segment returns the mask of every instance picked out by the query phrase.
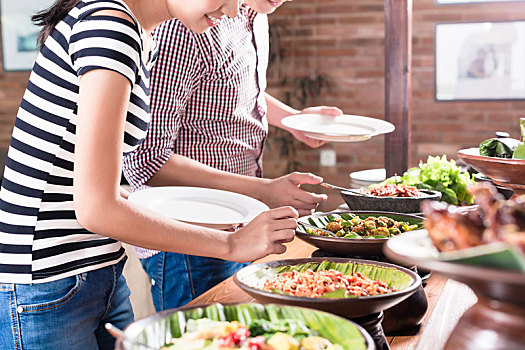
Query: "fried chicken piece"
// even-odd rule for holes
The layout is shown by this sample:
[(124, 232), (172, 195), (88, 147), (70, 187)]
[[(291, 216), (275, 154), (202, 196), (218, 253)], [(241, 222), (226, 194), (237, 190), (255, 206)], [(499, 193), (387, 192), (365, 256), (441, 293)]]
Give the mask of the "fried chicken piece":
[(483, 241), (486, 243), (494, 242), (502, 240), (501, 233), (501, 221), (500, 219), (501, 215), (500, 211), (505, 201), (504, 197), (500, 194), (494, 186), (487, 182), (483, 182), (470, 187), (469, 186), (469, 191), (475, 196), (475, 203), (479, 205), (480, 211), (483, 217), (483, 222), (486, 229), (484, 233)]
[(438, 250), (443, 251), (457, 250), (495, 242), (504, 241), (518, 247), (525, 253), (525, 195), (506, 201), (490, 183), (482, 183), (468, 189), (474, 194), (479, 209), (462, 213), (456, 212), (455, 207), (444, 203), (423, 201), (421, 207), (425, 217), (425, 225), (431, 238)]
[(498, 217), (500, 229), (500, 235), (502, 239), (521, 249), (522, 252), (525, 253), (525, 195), (522, 195), (506, 202), (499, 211), (499, 215)]
[(478, 213), (474, 212), (469, 212), (466, 214), (457, 213), (453, 211), (453, 207), (443, 203), (438, 202), (424, 201), (421, 206), (425, 219), (424, 225), (436, 247), (441, 251), (449, 251), (467, 248), (482, 244), (482, 239), (485, 228), (482, 220)]

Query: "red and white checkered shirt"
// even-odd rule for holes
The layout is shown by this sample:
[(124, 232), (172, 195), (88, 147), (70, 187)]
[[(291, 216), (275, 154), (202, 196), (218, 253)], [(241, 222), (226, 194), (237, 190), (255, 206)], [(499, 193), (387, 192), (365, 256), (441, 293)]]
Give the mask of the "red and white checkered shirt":
[[(249, 8), (242, 8), (237, 18), (223, 18), (217, 26), (202, 34), (195, 34), (176, 20), (164, 22), (156, 29), (154, 34), (159, 46), (159, 57), (151, 75), (151, 122), (146, 139), (136, 150), (124, 157), (123, 171), (133, 191), (145, 188), (145, 184), (164, 164), (173, 153), (183, 155), (220, 170), (251, 176), (262, 176), (262, 152), (268, 129), (264, 91), (266, 87), (266, 70), (268, 62), (269, 42), (267, 15), (258, 14)], [(140, 258), (152, 256), (156, 251), (136, 249)]]

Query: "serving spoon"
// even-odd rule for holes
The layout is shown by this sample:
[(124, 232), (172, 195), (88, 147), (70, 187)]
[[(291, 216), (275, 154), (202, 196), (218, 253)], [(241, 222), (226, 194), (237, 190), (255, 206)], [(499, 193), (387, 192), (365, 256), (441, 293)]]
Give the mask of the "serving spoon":
[(154, 347), (151, 346), (137, 341), (128, 337), (123, 331), (110, 323), (106, 323), (105, 326), (106, 330), (114, 337), (117, 339), (128, 341), (134, 345), (140, 346), (150, 350), (160, 350), (160, 348)]
[(306, 223), (302, 221), (298, 221), (298, 225), (299, 224), (306, 227), (324, 232), (328, 234), (333, 237), (337, 238), (341, 238), (332, 232), (328, 230), (322, 228), (318, 228), (317, 226), (307, 223)]
[(344, 188), (339, 186), (334, 185), (323, 182), (323, 183), (319, 184), (324, 187), (342, 191), (345, 191), (355, 193), (355, 194), (367, 197), (378, 198), (375, 196), (360, 192), (360, 191), (353, 189)]

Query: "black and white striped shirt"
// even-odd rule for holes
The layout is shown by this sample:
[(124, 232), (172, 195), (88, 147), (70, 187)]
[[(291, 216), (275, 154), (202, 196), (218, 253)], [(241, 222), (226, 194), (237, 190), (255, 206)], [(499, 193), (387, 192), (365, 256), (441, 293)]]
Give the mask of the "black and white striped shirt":
[[(15, 122), (0, 194), (0, 283), (37, 283), (51, 281), (113, 264), (122, 259), (125, 254), (120, 242), (88, 231), (82, 227), (76, 219), (73, 198), (73, 173), (75, 150), (75, 130), (77, 122), (77, 106), (80, 76), (91, 70), (100, 69), (112, 70), (125, 76), (133, 84), (126, 120), (123, 149), (125, 154), (135, 149), (144, 140), (149, 122), (149, 72), (154, 59), (154, 54), (148, 62), (142, 58), (146, 36), (129, 9), (122, 0), (84, 0), (61, 21), (46, 41), (36, 60)], [(115, 16), (101, 15), (89, 16), (102, 9), (111, 9), (126, 12), (136, 23)]]

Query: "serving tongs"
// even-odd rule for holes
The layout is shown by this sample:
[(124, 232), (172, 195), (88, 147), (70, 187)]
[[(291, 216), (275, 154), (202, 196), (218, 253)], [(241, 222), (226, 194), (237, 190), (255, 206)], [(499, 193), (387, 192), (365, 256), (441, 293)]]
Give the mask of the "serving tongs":
[(106, 330), (114, 337), (119, 340), (128, 342), (134, 345), (142, 347), (149, 350), (160, 350), (160, 348), (151, 346), (137, 341), (128, 337), (123, 331), (110, 323), (106, 323), (105, 326)]
[(359, 195), (367, 197), (378, 198), (375, 196), (360, 192), (359, 190), (345, 188), (338, 186), (330, 184), (324, 182), (320, 184), (320, 185), (324, 187), (334, 189), (336, 190), (350, 192)]
[(335, 238), (341, 238), (338, 236), (330, 231), (305, 222), (298, 220), (298, 224), (303, 226), (306, 227), (320, 231), (324, 232)]

